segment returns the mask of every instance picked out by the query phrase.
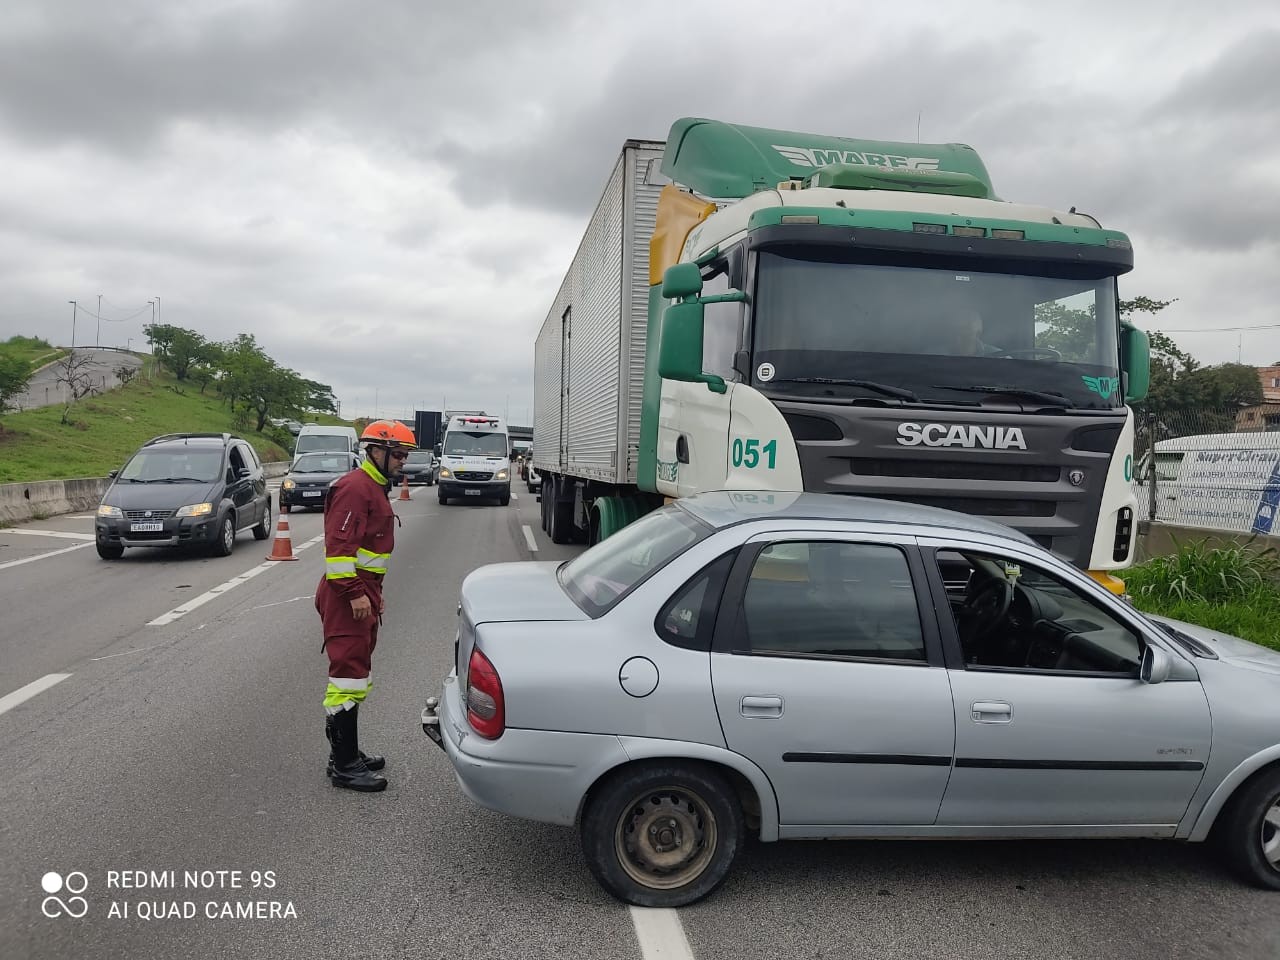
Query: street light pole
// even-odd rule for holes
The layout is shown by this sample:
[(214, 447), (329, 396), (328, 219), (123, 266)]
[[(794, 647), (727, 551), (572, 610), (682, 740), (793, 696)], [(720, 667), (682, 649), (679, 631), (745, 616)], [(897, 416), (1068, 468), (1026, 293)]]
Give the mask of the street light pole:
[(97, 325), (97, 330), (95, 340), (95, 346), (100, 346), (100, 339), (101, 309), (102, 295), (99, 293), (98, 298)]
[(75, 340), (76, 317), (77, 307), (77, 301), (73, 300), (67, 301), (73, 305), (73, 325), (71, 343), (71, 351), (74, 352)]

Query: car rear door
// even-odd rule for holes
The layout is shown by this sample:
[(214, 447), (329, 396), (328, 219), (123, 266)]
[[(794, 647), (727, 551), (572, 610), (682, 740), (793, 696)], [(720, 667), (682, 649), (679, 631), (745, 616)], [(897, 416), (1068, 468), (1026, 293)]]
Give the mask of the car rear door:
[(741, 554), (726, 589), (725, 609), (737, 612), (719, 620), (711, 662), (714, 693), (727, 746), (762, 767), (776, 788), (781, 823), (799, 828), (862, 825), (929, 825), (935, 822), (951, 768), (955, 731), (954, 711), (935, 621), (919, 590), (927, 584), (914, 542), (870, 535), (844, 536), (824, 532), (800, 531), (756, 537)]

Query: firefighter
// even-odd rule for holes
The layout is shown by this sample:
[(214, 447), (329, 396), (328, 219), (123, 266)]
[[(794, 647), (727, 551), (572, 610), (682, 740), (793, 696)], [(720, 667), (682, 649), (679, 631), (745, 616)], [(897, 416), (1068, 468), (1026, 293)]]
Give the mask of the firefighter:
[(375, 771), (385, 768), (385, 758), (361, 752), (358, 737), (358, 710), (371, 688), (371, 660), (383, 611), (382, 583), (393, 552), (396, 516), (388, 499), (392, 484), (410, 450), (416, 448), (414, 433), (400, 422), (383, 420), (371, 422), (360, 437), (366, 448), (365, 462), (334, 482), (328, 492), (324, 523), (326, 569), (316, 591), (315, 606), (322, 620), (323, 648), (329, 658), (329, 678), (325, 697), (326, 733), (332, 748), (326, 772), (334, 786), (366, 792), (384, 791), (388, 781)]

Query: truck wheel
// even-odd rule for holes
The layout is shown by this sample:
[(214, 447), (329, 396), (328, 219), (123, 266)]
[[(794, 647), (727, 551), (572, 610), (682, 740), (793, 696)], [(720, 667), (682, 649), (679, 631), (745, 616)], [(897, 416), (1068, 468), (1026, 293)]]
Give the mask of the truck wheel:
[(1244, 880), (1256, 886), (1280, 891), (1280, 768), (1274, 768), (1258, 776), (1232, 799), (1217, 827), (1220, 848), (1231, 868)]
[(573, 542), (572, 515), (573, 501), (562, 502), (560, 495), (561, 484), (556, 484), (553, 493), (549, 510), (549, 537), (555, 544), (568, 544)]
[(659, 763), (627, 768), (604, 783), (587, 802), (580, 828), (582, 846), (589, 869), (607, 892), (627, 903), (645, 907), (671, 908), (689, 905), (709, 895), (723, 882), (744, 842), (743, 817), (735, 791), (720, 774), (699, 764)]

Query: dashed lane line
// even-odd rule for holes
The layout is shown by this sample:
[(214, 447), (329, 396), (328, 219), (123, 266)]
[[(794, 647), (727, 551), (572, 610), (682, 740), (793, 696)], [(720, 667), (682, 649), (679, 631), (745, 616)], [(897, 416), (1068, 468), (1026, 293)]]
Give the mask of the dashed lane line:
[(538, 546), (532, 533), (531, 528), (528, 524), (522, 524), (522, 529), (528, 549), (532, 552), (538, 552)]
[(39, 554), (32, 556), (0, 563), (0, 570), (8, 569), (14, 567), (65, 554), (91, 546), (93, 542), (82, 542), (72, 546)]
[(0, 698), (0, 715), (44, 691), (52, 687), (71, 676), (69, 673), (56, 673), (47, 675), (20, 688)]
[(677, 911), (663, 908), (645, 908), (629, 906), (630, 914), (640, 946), (643, 960), (693, 960), (693, 955)]
[(30, 536), (38, 536), (86, 541), (94, 541), (96, 535), (71, 532), (24, 528), (14, 528), (7, 533)]
[[(147, 623), (148, 626), (165, 626), (177, 620), (198, 608), (257, 576), (273, 566), (279, 565), (276, 561), (267, 560), (261, 564), (211, 589)], [(295, 553), (300, 553), (323, 540), (323, 533), (293, 549)]]

